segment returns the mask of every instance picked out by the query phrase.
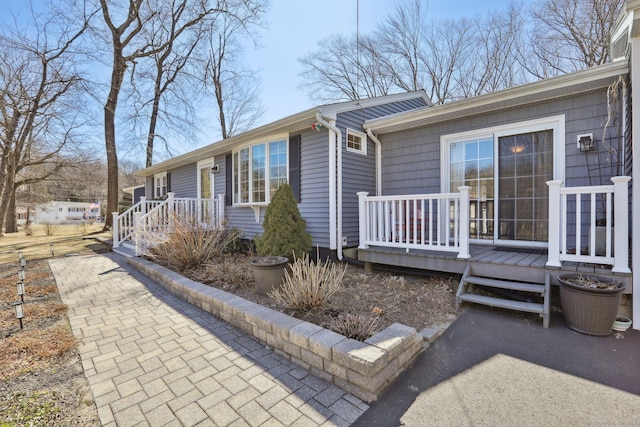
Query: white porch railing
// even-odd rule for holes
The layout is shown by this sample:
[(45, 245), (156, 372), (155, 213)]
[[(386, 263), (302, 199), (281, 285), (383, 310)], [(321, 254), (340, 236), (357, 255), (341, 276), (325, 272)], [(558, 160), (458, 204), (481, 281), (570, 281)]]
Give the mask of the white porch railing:
[[(628, 220), (629, 216), (628, 195), (628, 184), (631, 178), (626, 176), (610, 178), (614, 185), (575, 187), (562, 187), (562, 181), (549, 181), (549, 229), (547, 266), (560, 267), (562, 261), (581, 262), (612, 265), (612, 272), (630, 273), (629, 260)], [(604, 220), (604, 236), (600, 237), (596, 231), (598, 222)], [(599, 254), (596, 249), (598, 243), (604, 244), (605, 251)], [(586, 239), (586, 245), (582, 243)]]
[[(562, 181), (549, 181), (549, 214), (547, 267), (560, 267), (562, 261), (611, 265), (613, 272), (630, 273), (628, 228), (629, 224), (628, 185), (631, 177), (611, 177), (613, 185), (575, 187), (562, 187)], [(365, 192), (359, 192), (359, 249), (366, 249), (369, 245), (410, 249), (457, 252), (459, 258), (469, 258), (469, 187), (459, 187), (459, 193), (392, 196), (370, 196)], [(604, 237), (597, 237), (596, 226), (601, 216), (605, 220)], [(605, 248), (602, 254), (596, 250), (596, 244), (600, 238)]]
[(158, 205), (167, 202), (162, 200), (146, 200), (146, 197), (142, 196), (140, 201), (121, 214), (114, 212), (113, 214), (113, 247), (115, 248), (119, 247), (121, 243), (132, 238), (135, 229), (134, 224), (134, 216), (136, 213), (140, 213), (144, 214), (154, 208)]
[(143, 200), (138, 204), (121, 215), (114, 213), (114, 227), (113, 232), (115, 249), (126, 239), (135, 242), (136, 254), (141, 256), (144, 252), (149, 235), (160, 235), (171, 229), (173, 220), (182, 217), (194, 218), (203, 223), (217, 227), (221, 227), (224, 222), (224, 195), (220, 195), (214, 199), (184, 198), (175, 198), (173, 193), (169, 192), (166, 200), (158, 201), (149, 201)]
[(459, 187), (459, 193), (409, 195), (397, 196), (370, 196), (365, 192), (359, 192), (359, 248), (364, 249), (370, 245), (411, 249), (417, 249), (456, 252), (459, 258), (469, 258), (469, 187)]

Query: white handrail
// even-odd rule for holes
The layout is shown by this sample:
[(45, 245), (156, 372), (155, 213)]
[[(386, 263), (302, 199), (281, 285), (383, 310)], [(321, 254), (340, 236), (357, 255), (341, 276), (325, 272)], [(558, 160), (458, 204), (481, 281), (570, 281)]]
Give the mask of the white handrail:
[(165, 202), (157, 205), (143, 215), (135, 216), (135, 242), (137, 255), (143, 255), (151, 240), (157, 240), (162, 238), (162, 235), (173, 228), (173, 221), (182, 218), (196, 218), (201, 224), (208, 224), (216, 228), (224, 227), (224, 195), (220, 195), (213, 199), (189, 198), (177, 198), (173, 197), (173, 193), (169, 193), (169, 196)]
[(146, 200), (146, 197), (142, 196), (138, 202), (121, 214), (113, 211), (113, 247), (116, 248), (120, 246), (122, 242), (132, 238), (134, 234), (134, 225), (135, 223), (134, 219), (135, 213), (140, 213), (144, 214), (157, 206), (166, 202), (163, 200)]
[(364, 249), (370, 245), (402, 248), (406, 250), (413, 249), (456, 252), (459, 258), (469, 258), (468, 218), (469, 212), (469, 187), (463, 186), (458, 193), (381, 196), (370, 196), (365, 192), (358, 192), (360, 237), (359, 248)]

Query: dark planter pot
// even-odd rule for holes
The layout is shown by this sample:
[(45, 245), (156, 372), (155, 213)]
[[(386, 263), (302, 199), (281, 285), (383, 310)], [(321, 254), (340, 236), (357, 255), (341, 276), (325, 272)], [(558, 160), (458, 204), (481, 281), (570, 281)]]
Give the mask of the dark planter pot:
[(275, 289), (279, 289), (283, 282), (286, 270), (288, 267), (289, 259), (285, 257), (260, 257), (252, 259), (250, 263), (251, 264), (254, 278), (259, 293), (263, 294), (267, 294)]
[[(569, 328), (581, 333), (598, 336), (606, 336), (612, 334), (612, 327), (618, 312), (624, 285), (610, 278), (581, 274), (563, 274), (558, 277), (562, 307), (564, 316)], [(614, 284), (609, 288), (604, 289), (587, 287), (571, 282), (577, 278), (589, 276), (603, 283)]]

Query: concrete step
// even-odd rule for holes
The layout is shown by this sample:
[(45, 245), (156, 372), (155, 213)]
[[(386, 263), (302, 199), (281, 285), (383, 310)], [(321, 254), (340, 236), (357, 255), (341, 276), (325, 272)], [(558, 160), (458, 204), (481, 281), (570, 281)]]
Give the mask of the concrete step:
[(128, 245), (122, 245), (116, 248), (112, 248), (113, 252), (114, 252), (129, 258), (131, 257), (135, 257), (136, 253), (135, 248), (132, 247)]

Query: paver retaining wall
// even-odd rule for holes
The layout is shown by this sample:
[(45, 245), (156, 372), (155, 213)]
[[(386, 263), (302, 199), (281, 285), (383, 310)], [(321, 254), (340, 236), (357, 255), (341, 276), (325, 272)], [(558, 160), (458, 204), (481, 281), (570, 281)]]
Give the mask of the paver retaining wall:
[(177, 273), (144, 259), (138, 258), (128, 258), (129, 264), (157, 281), (175, 295), (252, 335), (267, 345), (273, 347), (276, 352), (367, 402), (375, 401), (384, 389), (408, 366), (424, 347), (423, 338), (415, 329), (398, 323), (392, 325), (363, 342), (347, 338), (342, 335), (277, 311), (216, 288), (193, 281)]

